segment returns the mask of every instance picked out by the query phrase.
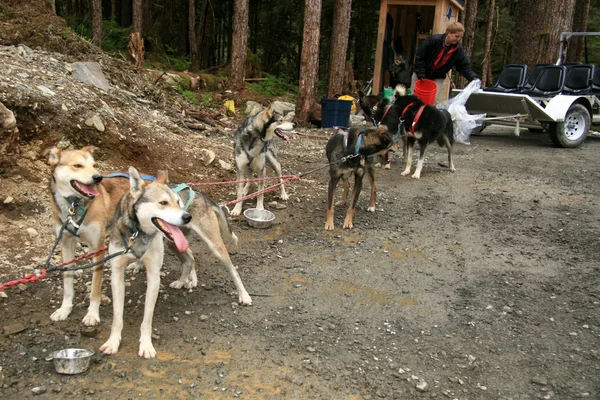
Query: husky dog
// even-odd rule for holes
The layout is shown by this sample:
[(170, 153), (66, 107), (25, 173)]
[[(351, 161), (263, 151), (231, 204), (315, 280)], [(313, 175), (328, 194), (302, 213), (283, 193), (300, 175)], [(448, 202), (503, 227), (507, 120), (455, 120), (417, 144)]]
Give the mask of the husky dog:
[[(48, 162), (51, 166), (50, 193), (55, 233), (58, 235), (65, 221), (70, 221), (63, 232), (61, 243), (62, 257), (63, 262), (72, 260), (75, 256), (77, 242), (87, 245), (90, 251), (98, 250), (104, 247), (106, 226), (110, 222), (118, 200), (129, 189), (126, 180), (115, 178), (103, 179), (96, 167), (92, 153), (96, 148), (91, 145), (80, 149), (63, 151), (56, 147), (46, 150), (44, 154), (48, 155)], [(99, 310), (101, 295), (103, 264), (94, 267), (88, 312), (82, 321), (86, 325), (91, 326), (100, 323)], [(72, 311), (74, 294), (74, 272), (63, 272), (63, 296), (62, 305), (49, 317), (54, 321), (61, 321), (66, 319)], [(93, 260), (98, 261), (104, 257), (104, 253), (98, 253)]]
[[(293, 123), (283, 121), (284, 116), (274, 110), (271, 104), (267, 109), (247, 118), (234, 134), (234, 154), (237, 171), (237, 180), (242, 181), (252, 177), (252, 172), (256, 173), (259, 178), (265, 178), (265, 167), (266, 161), (272, 166), (278, 176), (282, 175), (281, 165), (277, 159), (276, 145), (272, 140), (277, 136), (289, 142), (289, 138), (283, 133), (294, 128)], [(237, 200), (248, 194), (250, 183), (239, 182), (237, 188)], [(231, 213), (234, 217), (240, 215), (242, 211), (243, 201), (238, 201)], [(260, 194), (257, 198), (256, 209), (264, 209), (264, 194)], [(287, 200), (288, 196), (283, 185), (281, 185), (280, 196), (281, 200)], [(261, 179), (258, 183), (258, 191), (263, 190), (265, 181)]]
[(380, 117), (379, 123), (388, 127), (389, 131), (396, 132), (401, 120), (402, 122), (403, 153), (405, 162), (405, 169), (400, 175), (405, 176), (410, 174), (412, 165), (412, 152), (415, 142), (419, 143), (420, 152), (417, 166), (412, 178), (419, 179), (422, 169), (426, 150), (429, 143), (437, 142), (439, 146), (446, 146), (448, 153), (448, 167), (452, 172), (456, 171), (452, 159), (452, 149), (454, 138), (454, 128), (451, 114), (446, 110), (437, 108), (431, 105), (425, 105), (417, 96), (407, 95), (404, 86), (398, 85), (395, 90), (396, 100), (388, 109), (388, 99), (382, 100), (377, 107), (375, 118)]
[[(194, 231), (208, 246), (211, 251), (227, 268), (237, 288), (239, 303), (245, 305), (252, 305), (252, 300), (243, 285), (240, 276), (231, 262), (222, 237), (237, 245), (237, 237), (230, 229), (224, 212), (211, 200), (200, 193), (194, 192), (194, 196), (174, 193), (166, 184), (168, 180), (167, 172), (159, 171), (155, 182), (146, 186), (135, 168), (129, 168), (131, 190), (122, 199), (117, 208), (109, 236), (109, 253), (113, 254), (128, 248), (130, 239), (134, 241), (130, 251), (112, 260), (112, 285), (114, 317), (110, 338), (100, 349), (107, 354), (117, 353), (120, 343), (123, 323), (124, 287), (124, 270), (127, 263), (134, 259), (140, 260), (146, 269), (148, 282), (144, 318), (142, 322), (139, 355), (148, 358), (155, 357), (156, 353), (151, 342), (151, 329), (153, 312), (160, 282), (160, 271), (163, 261), (164, 250), (162, 237), (167, 237), (169, 246), (174, 248), (183, 265), (182, 274), (179, 280), (173, 282), (170, 286), (174, 288), (191, 287), (197, 286), (197, 280), (192, 252), (188, 247), (188, 242), (184, 234)], [(189, 202), (188, 212), (184, 211), (180, 206)]]
[(147, 271), (147, 290), (140, 338), (139, 355), (148, 358), (156, 357), (156, 352), (151, 341), (153, 315), (160, 284), (160, 270), (163, 264), (164, 250), (163, 238), (165, 237), (174, 243), (178, 251), (182, 253), (188, 251), (188, 241), (178, 227), (189, 223), (193, 217), (180, 207), (180, 199), (166, 184), (167, 178), (166, 173), (159, 173), (155, 182), (146, 185), (135, 168), (129, 167), (130, 191), (122, 197), (115, 212), (113, 223), (109, 235), (109, 254), (125, 252), (112, 261), (111, 283), (113, 299), (113, 320), (110, 337), (99, 349), (107, 354), (113, 354), (117, 352), (120, 344), (123, 325), (123, 318), (125, 287), (124, 273), (126, 265), (133, 259), (140, 259)]
[[(373, 167), (375, 155), (379, 155), (389, 150), (394, 151), (395, 145), (392, 134), (383, 128), (364, 128), (352, 127), (349, 131), (337, 134), (331, 137), (326, 146), (326, 152), (330, 167), (330, 178), (328, 190), (328, 203), (325, 230), (334, 230), (334, 199), (335, 189), (340, 179), (344, 181), (344, 189), (341, 202), (335, 205), (345, 205), (350, 187), (349, 181), (350, 175), (354, 174), (354, 185), (343, 228), (352, 228), (356, 204), (362, 188), (362, 181), (366, 171), (371, 185), (371, 196), (368, 211), (375, 211), (376, 201), (376, 188), (374, 171)], [(340, 161), (347, 157), (344, 161)]]

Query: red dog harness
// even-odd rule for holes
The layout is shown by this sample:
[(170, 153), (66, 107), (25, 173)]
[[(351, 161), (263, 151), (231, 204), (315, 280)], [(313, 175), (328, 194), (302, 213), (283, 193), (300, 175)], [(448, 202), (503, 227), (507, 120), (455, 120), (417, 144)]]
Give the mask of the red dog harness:
[[(414, 129), (421, 116), (422, 113), (426, 105), (422, 105), (418, 110), (413, 119), (413, 120), (412, 124), (410, 128), (410, 132), (414, 137)], [(403, 111), (401, 116), (404, 120), (404, 116), (407, 111), (414, 103), (415, 102), (412, 102), (406, 106)]]

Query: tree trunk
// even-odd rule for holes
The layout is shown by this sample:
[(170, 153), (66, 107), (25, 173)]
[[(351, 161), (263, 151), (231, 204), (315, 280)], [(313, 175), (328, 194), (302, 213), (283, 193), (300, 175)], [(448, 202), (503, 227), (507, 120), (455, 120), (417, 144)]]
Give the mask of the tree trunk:
[(331, 43), (331, 49), (329, 77), (329, 84), (328, 97), (332, 97), (336, 94), (342, 94), (343, 90), (346, 55), (348, 44), (349, 31), (351, 15), (351, 0), (335, 0), (335, 5), (333, 23), (333, 29)]
[(128, 46), (128, 51), (135, 66), (139, 68), (144, 65), (144, 54), (145, 48), (141, 30), (142, 30), (142, 14), (143, 16), (142, 0), (133, 0), (133, 23), (132, 32), (130, 35), (130, 40)]
[(117, 17), (117, 11), (116, 13), (117, 4), (117, 0), (111, 0), (111, 19), (112, 21), (116, 21)]
[(249, 0), (235, 0), (233, 27), (230, 72), (228, 85), (230, 89), (239, 89), (243, 87), (245, 74), (245, 68), (247, 53), (248, 27), (249, 13)]
[(319, 55), (320, 22), (321, 14), (321, 0), (305, 0), (303, 37), (299, 78), (299, 87), (296, 108), (296, 117), (299, 122), (309, 123), (312, 114), (311, 110), (315, 107), (316, 93), (318, 79)]
[(189, 46), (191, 67), (191, 71), (198, 71), (199, 67), (197, 48), (196, 41), (196, 4), (195, 0), (189, 0), (189, 22), (188, 26)]
[(546, 62), (552, 63), (556, 62), (560, 45), (559, 38), (561, 32), (572, 29), (573, 13), (575, 6), (575, 0), (548, 0), (544, 1), (532, 0), (520, 0), (518, 5), (517, 30), (514, 42), (512, 62), (527, 64), (531, 66), (537, 63)]
[(493, 25), (495, 17), (495, 0), (488, 0), (488, 22), (486, 30), (486, 34), (484, 50), (484, 55), (482, 63), (482, 87), (487, 86), (487, 83), (491, 81), (491, 63), (492, 43), (492, 39)]
[[(574, 32), (587, 32), (587, 26), (589, 14), (590, 0), (576, 0), (576, 2), (573, 19), (573, 25), (571, 31)], [(567, 58), (568, 61), (584, 61), (583, 56), (585, 40), (585, 37), (580, 36), (578, 37), (573, 37), (570, 41), (568, 49)]]
[(103, 36), (102, 27), (102, 0), (93, 0), (92, 3), (93, 10), (92, 23), (93, 27), (92, 29), (93, 33), (92, 38), (92, 43), (101, 49), (102, 45), (102, 34)]
[[(472, 56), (475, 39), (478, 7), (478, 0), (465, 0), (465, 7), (464, 11), (461, 15), (461, 21), (465, 27), (465, 31), (463, 39), (463, 46), (465, 53), (470, 60), (472, 60)], [(469, 82), (461, 75), (457, 73), (457, 88), (464, 88)]]
[(133, 0), (133, 26), (132, 31), (133, 33), (138, 32), (142, 34), (143, 13), (142, 0)]

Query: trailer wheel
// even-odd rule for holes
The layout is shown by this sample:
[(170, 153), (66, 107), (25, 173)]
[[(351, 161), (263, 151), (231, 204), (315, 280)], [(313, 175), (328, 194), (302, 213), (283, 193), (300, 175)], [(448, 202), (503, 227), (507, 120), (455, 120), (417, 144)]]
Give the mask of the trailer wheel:
[(550, 124), (549, 129), (550, 137), (552, 141), (556, 146), (564, 148), (572, 148), (577, 147), (586, 139), (591, 123), (591, 118), (587, 109), (582, 104), (573, 104), (568, 110), (564, 121)]

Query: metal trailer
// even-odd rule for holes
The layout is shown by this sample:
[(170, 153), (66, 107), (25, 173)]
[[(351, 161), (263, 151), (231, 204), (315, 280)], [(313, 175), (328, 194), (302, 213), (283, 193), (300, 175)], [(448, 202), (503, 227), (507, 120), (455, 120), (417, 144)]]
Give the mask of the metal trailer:
[[(480, 90), (471, 94), (465, 105), (467, 111), (471, 114), (484, 114), (495, 119), (484, 121), (484, 127), (492, 124), (516, 126), (516, 133), (520, 127), (540, 132), (547, 131), (553, 143), (559, 147), (570, 148), (579, 146), (586, 138), (590, 130), (592, 123), (600, 123), (600, 101), (595, 94), (575, 95), (565, 95), (561, 94), (551, 97), (536, 97), (515, 93), (488, 92)], [(556, 64), (561, 64), (563, 50), (563, 42), (573, 36), (600, 36), (600, 32), (590, 32), (582, 33), (562, 32), (561, 37), (561, 43), (559, 57)], [(454, 96), (461, 90), (453, 90)]]

